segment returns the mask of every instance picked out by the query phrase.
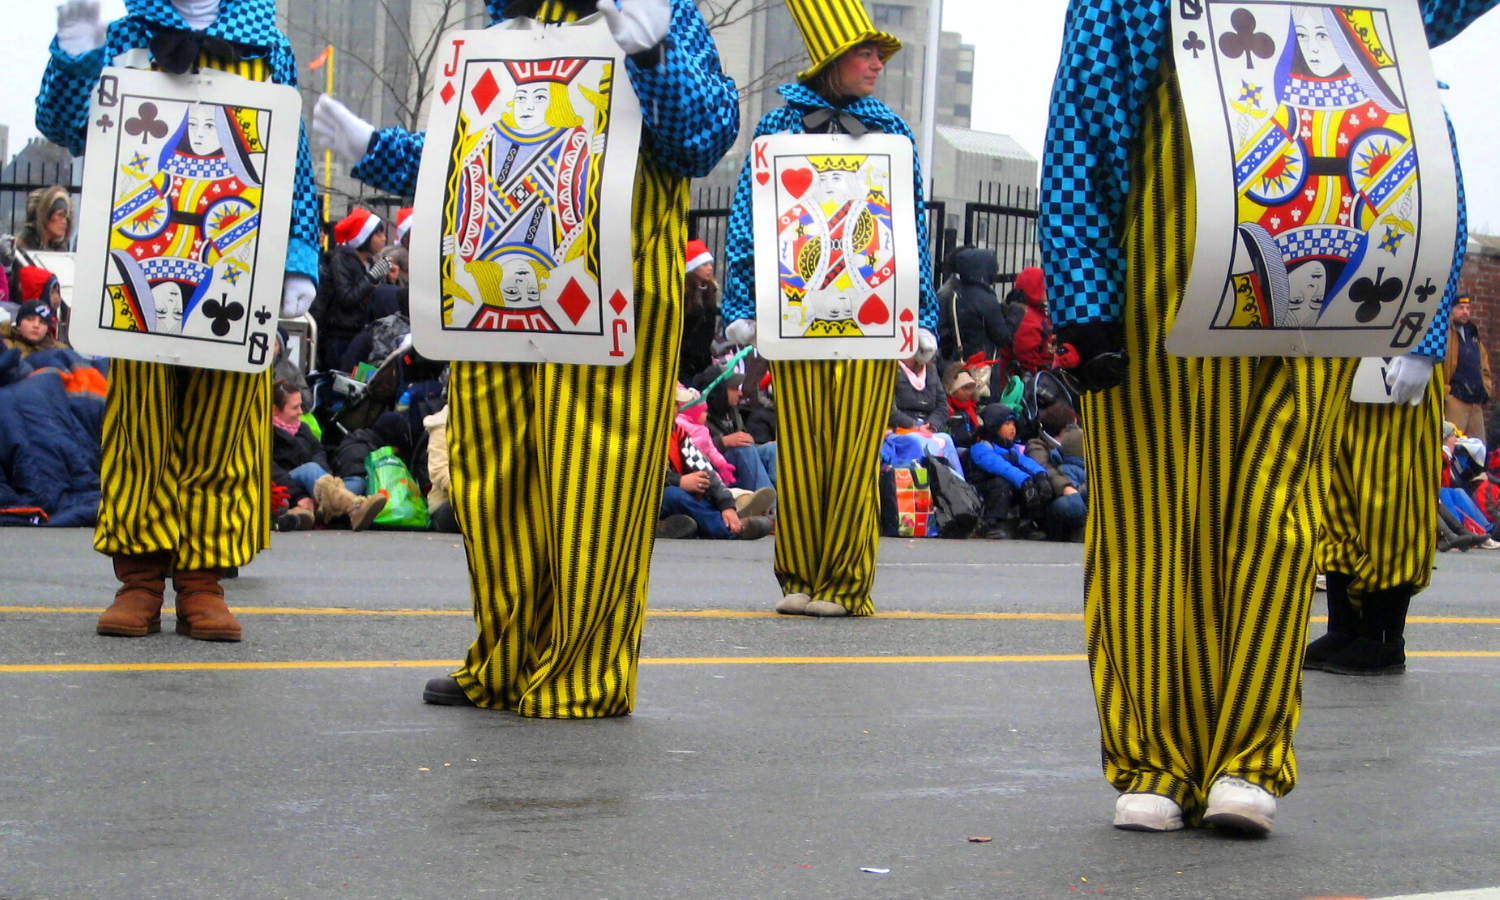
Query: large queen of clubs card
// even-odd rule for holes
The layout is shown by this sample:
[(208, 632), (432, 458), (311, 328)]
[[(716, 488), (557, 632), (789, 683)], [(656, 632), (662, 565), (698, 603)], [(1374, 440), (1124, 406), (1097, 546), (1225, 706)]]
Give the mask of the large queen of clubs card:
[(107, 68), (91, 97), (70, 340), (83, 352), (137, 360), (243, 372), (262, 371), (272, 360), (272, 339), (280, 309), (301, 109), (296, 89), (217, 72), (177, 76), (143, 70)]
[(752, 193), (758, 350), (769, 359), (898, 359), (915, 355), (920, 282), (912, 173), (914, 166), (911, 141), (900, 135), (779, 135), (759, 137), (751, 146)]
[(544, 27), (528, 19), (447, 37), (420, 169), (412, 235), (413, 340), (426, 356), (443, 359), (621, 365), (633, 358), (635, 338), (631, 214), (641, 115), (619, 49), (600, 18), (593, 17), (578, 24)]
[(1442, 113), (1417, 0), (1366, 0), (1357, 6), (1230, 0), (1174, 0), (1172, 40), (1195, 171), (1198, 224), (1191, 275), (1167, 348), (1183, 356), (1251, 355), (1373, 357), (1406, 352), (1422, 338), (1436, 311), (1452, 260), (1456, 233), (1456, 183), (1450, 139)]

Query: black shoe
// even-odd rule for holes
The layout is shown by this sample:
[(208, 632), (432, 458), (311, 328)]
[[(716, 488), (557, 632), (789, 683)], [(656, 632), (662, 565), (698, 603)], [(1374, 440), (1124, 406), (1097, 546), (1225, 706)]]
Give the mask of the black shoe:
[(1016, 535), (1018, 539), (1032, 541), (1042, 541), (1048, 539), (1045, 531), (1034, 523), (1029, 522), (1021, 525), (1017, 530)]
[(1405, 671), (1404, 642), (1394, 645), (1358, 636), (1341, 650), (1326, 661), (1322, 667), (1324, 671), (1336, 674), (1362, 676), (1399, 674)]
[(1303, 668), (1307, 670), (1323, 670), (1330, 658), (1353, 643), (1359, 631), (1360, 614), (1349, 599), (1348, 592), (1353, 577), (1343, 573), (1328, 572), (1326, 576), (1327, 586), (1328, 630), (1325, 635), (1311, 642), (1306, 649)]
[(475, 706), (474, 702), (467, 695), (455, 678), (450, 676), (431, 679), (427, 681), (422, 697), (423, 701), (428, 704), (454, 706)]
[(1327, 660), (1323, 667), (1325, 672), (1347, 675), (1385, 675), (1405, 672), (1404, 627), (1410, 601), (1416, 590), (1412, 585), (1401, 585), (1394, 588), (1370, 593), (1362, 599), (1358, 637), (1346, 647)]
[(770, 535), (773, 531), (772, 519), (764, 516), (754, 516), (742, 520), (742, 531), (735, 537), (739, 540), (756, 540)]
[(231, 567), (224, 567), (219, 570), (221, 578), (228, 579), (234, 579), (239, 577), (239, 566), (233, 566)]
[(661, 519), (657, 524), (656, 534), (657, 538), (678, 539), (695, 538), (698, 528), (697, 523), (692, 516), (685, 514), (674, 514)]
[(1006, 523), (997, 525), (992, 528), (985, 533), (985, 538), (989, 540), (1013, 540), (1015, 537), (1015, 532), (1012, 525)]

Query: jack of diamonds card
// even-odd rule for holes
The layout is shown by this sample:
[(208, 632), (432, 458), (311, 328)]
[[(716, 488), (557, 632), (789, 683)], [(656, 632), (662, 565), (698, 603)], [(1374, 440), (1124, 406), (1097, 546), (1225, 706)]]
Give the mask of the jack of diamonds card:
[(1435, 313), (1451, 262), (1456, 230), (1456, 185), (1450, 140), (1441, 109), (1417, 0), (1366, 0), (1357, 7), (1239, 0), (1174, 0), (1172, 40), (1196, 178), (1197, 230), (1191, 274), (1168, 348), (1184, 356), (1267, 355), (1370, 357), (1403, 353), (1420, 341)]
[(290, 219), (301, 104), (295, 89), (217, 72), (177, 76), (143, 70), (108, 68), (92, 93), (70, 340), (84, 353), (154, 362), (244, 372), (262, 371), (271, 361), (274, 331), (279, 314)]
[(769, 359), (896, 359), (915, 354), (920, 278), (911, 173), (914, 164), (911, 141), (899, 135), (779, 135), (759, 137), (751, 146), (753, 224), (756, 253), (755, 284), (758, 350)]
[(545, 28), (525, 18), (482, 31), (448, 36), (445, 62), (438, 71), (419, 180), (412, 236), (414, 341), (426, 356), (444, 359), (621, 365), (633, 358), (635, 335), (633, 254), (630, 226), (641, 117), (619, 50), (602, 21)]

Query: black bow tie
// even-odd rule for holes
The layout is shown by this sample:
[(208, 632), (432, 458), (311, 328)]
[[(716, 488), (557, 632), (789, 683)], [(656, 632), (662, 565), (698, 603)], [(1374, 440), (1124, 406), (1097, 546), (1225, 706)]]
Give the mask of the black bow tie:
[[(504, 10), (503, 17), (507, 19), (525, 17), (535, 17), (539, 10), (549, 0), (513, 0)], [(597, 12), (597, 3), (589, 0), (558, 0), (558, 2), (568, 10), (577, 14), (580, 18)]]
[(150, 53), (156, 64), (165, 71), (174, 74), (183, 74), (193, 70), (200, 55), (205, 54), (232, 64), (240, 61), (240, 54), (234, 45), (220, 38), (211, 36), (201, 32), (183, 29), (161, 29), (154, 34), (149, 43)]
[(805, 133), (844, 133), (857, 137), (868, 133), (870, 129), (862, 122), (850, 113), (830, 108), (818, 108), (804, 115), (803, 122)]

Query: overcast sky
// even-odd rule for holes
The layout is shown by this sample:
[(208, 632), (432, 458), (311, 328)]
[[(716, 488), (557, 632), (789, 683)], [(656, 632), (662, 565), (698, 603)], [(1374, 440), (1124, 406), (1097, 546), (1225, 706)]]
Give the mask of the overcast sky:
[[(965, 41), (977, 48), (972, 127), (1011, 135), (1040, 158), (1046, 121), (1048, 97), (1056, 63), (1065, 7), (1065, 0), (945, 0), (945, 28), (962, 33)], [(1471, 230), (1493, 234), (1500, 231), (1500, 104), (1484, 91), (1500, 80), (1500, 11), (1491, 12), (1454, 41), (1434, 53), (1438, 77), (1452, 87), (1444, 96), (1458, 135), (1469, 200)], [(46, 0), (6, 0), (5, 26), (7, 63), (0, 71), (0, 122), (10, 126), (10, 152), (15, 153), (34, 132), (34, 99), (46, 59), (46, 48), (55, 29), (54, 5)], [(106, 20), (123, 14), (123, 0), (102, 0)]]

